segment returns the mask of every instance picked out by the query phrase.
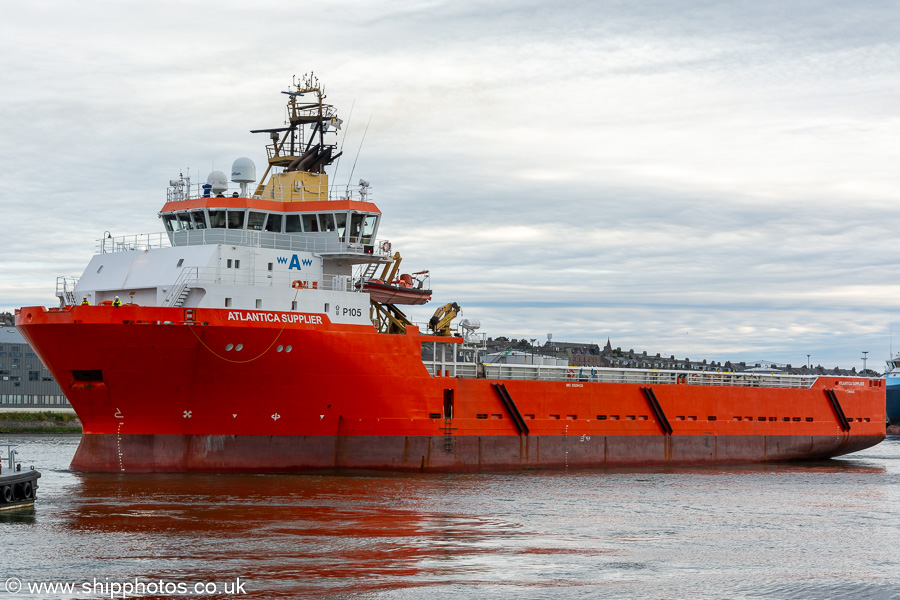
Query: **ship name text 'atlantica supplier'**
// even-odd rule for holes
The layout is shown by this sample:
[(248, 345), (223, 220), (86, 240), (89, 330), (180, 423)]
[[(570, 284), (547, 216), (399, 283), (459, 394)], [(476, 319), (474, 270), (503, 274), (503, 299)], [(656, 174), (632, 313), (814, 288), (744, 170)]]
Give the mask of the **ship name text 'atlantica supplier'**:
[(229, 311), (228, 320), (264, 322), (301, 323), (318, 325), (322, 324), (322, 316), (291, 313), (251, 312)]

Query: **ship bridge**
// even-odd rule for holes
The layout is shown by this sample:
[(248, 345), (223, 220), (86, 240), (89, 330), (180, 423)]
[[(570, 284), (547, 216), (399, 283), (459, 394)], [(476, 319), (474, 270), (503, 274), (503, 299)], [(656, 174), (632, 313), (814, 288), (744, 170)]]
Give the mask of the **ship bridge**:
[(356, 263), (371, 262), (389, 254), (390, 245), (386, 242), (376, 243), (376, 235), (381, 213), (374, 203), (350, 199), (298, 202), (287, 202), (250, 198), (218, 196), (168, 201), (159, 213), (165, 225), (165, 234), (172, 246), (227, 244), (284, 250), (314, 252), (324, 257)]
[[(250, 131), (268, 134), (271, 142), (267, 147), (268, 164), (262, 177), (257, 180), (255, 163), (247, 157), (237, 158), (232, 165), (230, 176), (220, 170), (211, 172), (205, 184), (192, 188), (189, 176), (171, 180), (166, 204), (160, 212), (170, 244), (175, 247), (197, 245), (229, 245), (315, 253), (323, 258), (350, 264), (389, 262), (390, 245), (386, 241), (377, 246), (375, 240), (381, 212), (374, 204), (368, 201), (369, 183), (361, 179), (357, 186), (330, 186), (325, 168), (341, 156), (335, 141), (325, 138), (326, 134), (336, 134), (342, 123), (333, 107), (323, 101), (325, 96), (315, 76), (310, 72), (290, 91), (282, 92), (288, 96), (287, 121), (284, 126)], [(229, 181), (239, 185), (239, 191), (229, 190)]]

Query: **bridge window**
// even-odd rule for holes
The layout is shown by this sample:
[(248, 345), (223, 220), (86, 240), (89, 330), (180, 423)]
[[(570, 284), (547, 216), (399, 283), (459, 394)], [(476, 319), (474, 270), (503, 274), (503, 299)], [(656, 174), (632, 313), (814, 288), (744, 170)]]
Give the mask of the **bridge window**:
[(363, 237), (361, 243), (368, 244), (372, 243), (372, 238), (374, 234), (378, 218), (377, 215), (366, 215), (363, 225)]
[(191, 221), (190, 213), (183, 213), (181, 214), (170, 214), (164, 215), (164, 221), (167, 232), (179, 232), (193, 229), (194, 227)]
[(176, 231), (174, 232), (181, 231), (181, 226), (177, 219), (176, 215), (170, 214), (164, 215), (164, 220), (165, 226), (167, 231), (171, 232)]
[(244, 227), (245, 215), (246, 211), (240, 210), (241, 211), (229, 210), (225, 212), (227, 212), (227, 219), (228, 229), (243, 229)]
[(378, 217), (377, 215), (354, 213), (351, 216), (349, 242), (370, 244), (376, 228)]
[(206, 229), (207, 227), (205, 216), (203, 211), (196, 211), (191, 213), (191, 217), (193, 221), (194, 225), (194, 229)]
[(208, 214), (209, 214), (209, 224), (210, 228), (225, 228), (225, 211), (221, 210), (210, 210)]
[(317, 219), (315, 214), (306, 214), (302, 215), (303, 225), (305, 232), (318, 232), (319, 230)]
[(347, 213), (336, 213), (335, 217), (339, 239), (343, 241), (345, 240), (346, 223), (347, 219)]
[(362, 229), (362, 225), (364, 217), (365, 216), (361, 214), (355, 213), (351, 215), (350, 236), (349, 241), (355, 243), (359, 242)]
[(265, 231), (280, 233), (282, 226), (282, 215), (274, 214), (269, 214), (266, 223), (265, 227)]
[(285, 233), (292, 233), (299, 232), (303, 231), (301, 223), (301, 216), (296, 214), (292, 215), (286, 215), (285, 222)]
[(259, 231), (263, 229), (263, 225), (265, 221), (266, 217), (266, 213), (251, 211), (249, 213), (247, 224), (247, 229)]
[(320, 226), (322, 231), (336, 231), (336, 226), (335, 222), (334, 215), (330, 213), (325, 213), (319, 215)]

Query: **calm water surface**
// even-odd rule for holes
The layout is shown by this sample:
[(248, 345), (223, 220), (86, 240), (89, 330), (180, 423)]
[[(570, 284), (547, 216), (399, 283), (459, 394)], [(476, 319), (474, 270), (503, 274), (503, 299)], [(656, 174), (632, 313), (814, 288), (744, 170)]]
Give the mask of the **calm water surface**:
[[(71, 473), (66, 469), (78, 443), (78, 435), (15, 435), (1, 439), (21, 444), (20, 458), (43, 472), (35, 511), (0, 517), (0, 598), (109, 598), (113, 588), (78, 588), (78, 593), (30, 593), (27, 584), (69, 582), (78, 586), (141, 581), (216, 587), (192, 588), (183, 597), (208, 598), (654, 598), (900, 598), (900, 438), (894, 437), (867, 451), (831, 461), (784, 466), (468, 475), (373, 475), (355, 476), (107, 475)], [(22, 592), (6, 592), (3, 583), (11, 576), (23, 581)], [(238, 576), (244, 587), (233, 587)]]

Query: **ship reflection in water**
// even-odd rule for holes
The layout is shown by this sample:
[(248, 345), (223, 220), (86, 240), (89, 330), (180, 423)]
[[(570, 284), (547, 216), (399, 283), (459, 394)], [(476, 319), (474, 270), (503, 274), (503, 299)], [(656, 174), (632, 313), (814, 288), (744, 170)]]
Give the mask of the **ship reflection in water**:
[(576, 597), (680, 597), (703, 598), (816, 597), (890, 597), (899, 578), (895, 546), (900, 529), (896, 500), (900, 495), (900, 437), (859, 454), (823, 462), (729, 468), (645, 469), (504, 474), (270, 475), (139, 475), (77, 474), (66, 470), (78, 436), (19, 436), (43, 470), (42, 495), (31, 518), (5, 523), (7, 548), (18, 560), (5, 575), (33, 581), (133, 580), (231, 582), (237, 577), (246, 582), (244, 598), (303, 597), (465, 598)]

